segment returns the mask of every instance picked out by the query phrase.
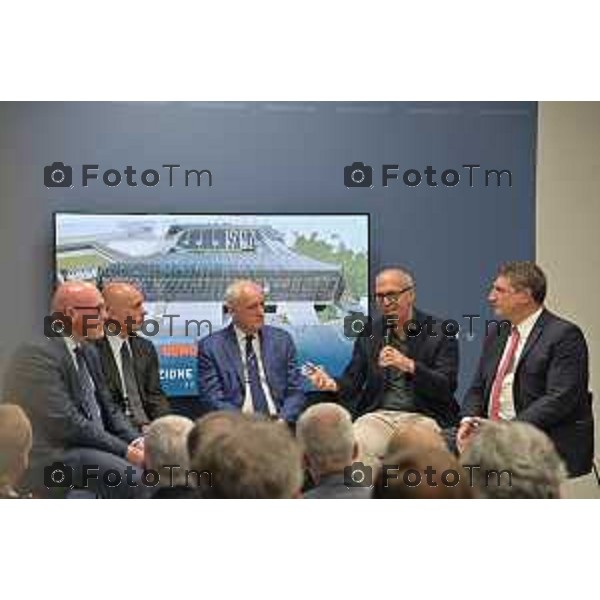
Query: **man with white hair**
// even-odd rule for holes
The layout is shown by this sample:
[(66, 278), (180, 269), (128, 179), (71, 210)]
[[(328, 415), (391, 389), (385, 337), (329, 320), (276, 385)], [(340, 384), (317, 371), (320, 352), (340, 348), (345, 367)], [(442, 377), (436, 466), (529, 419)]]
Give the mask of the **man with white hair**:
[(188, 436), (195, 424), (186, 417), (175, 415), (168, 415), (157, 419), (150, 424), (145, 434), (145, 464), (147, 469), (156, 471), (159, 475), (159, 481), (157, 487), (154, 491), (153, 498), (173, 498), (192, 497), (194, 489), (188, 486), (187, 474), (189, 470)]
[(350, 469), (358, 453), (351, 417), (348, 411), (339, 405), (332, 403), (321, 403), (308, 408), (300, 417), (297, 424), (296, 434), (304, 453), (305, 463), (316, 486), (304, 494), (304, 498), (353, 499), (366, 499), (370, 497), (370, 488), (351, 485), (344, 479), (345, 470)]
[(200, 400), (210, 410), (240, 410), (245, 413), (256, 413), (291, 423), (295, 422), (304, 405), (305, 400), (302, 388), (302, 378), (297, 364), (295, 344), (290, 334), (282, 329), (264, 324), (264, 293), (260, 285), (250, 280), (236, 280), (226, 289), (225, 303), (233, 322), (227, 327), (201, 340), (198, 349), (198, 383)]

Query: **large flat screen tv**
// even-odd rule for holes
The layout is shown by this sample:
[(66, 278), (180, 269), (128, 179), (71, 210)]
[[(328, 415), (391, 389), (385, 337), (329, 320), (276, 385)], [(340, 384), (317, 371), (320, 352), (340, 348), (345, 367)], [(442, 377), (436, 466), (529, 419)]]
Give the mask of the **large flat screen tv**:
[(81, 279), (95, 282), (100, 288), (109, 281), (129, 281), (140, 287), (145, 294), (146, 324), (144, 334), (155, 343), (159, 355), (162, 386), (170, 397), (197, 395), (197, 340), (228, 324), (229, 318), (223, 303), (225, 289), (234, 279), (249, 278), (262, 284), (266, 293), (266, 322), (287, 329), (295, 339), (301, 364), (307, 361), (322, 365), (333, 375), (339, 375), (350, 358), (353, 340), (344, 335), (344, 318), (352, 312), (368, 312), (369, 214), (91, 214), (55, 213), (55, 267), (57, 281)]

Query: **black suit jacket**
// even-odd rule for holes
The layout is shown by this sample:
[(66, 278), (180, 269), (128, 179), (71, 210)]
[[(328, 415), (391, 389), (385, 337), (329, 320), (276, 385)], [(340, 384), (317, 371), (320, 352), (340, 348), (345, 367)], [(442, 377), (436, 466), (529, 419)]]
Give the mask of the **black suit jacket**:
[[(586, 341), (579, 327), (547, 311), (543, 310), (528, 338), (515, 369), (513, 391), (516, 419), (531, 423), (547, 433), (564, 459), (571, 476), (583, 475), (591, 471), (594, 445), (594, 429), (591, 405), (591, 395), (588, 390), (588, 351)], [(465, 415), (487, 416), (491, 389), (510, 331), (508, 327), (503, 327), (499, 333), (493, 325), (485, 339), (482, 355), (476, 375), (463, 403), (463, 411)]]
[(96, 390), (96, 399), (101, 410), (105, 427), (98, 426), (87, 418), (82, 407), (83, 393), (78, 373), (69, 350), (62, 338), (45, 338), (38, 342), (25, 344), (18, 349), (11, 361), (5, 374), (3, 400), (21, 405), (30, 419), (33, 431), (32, 466), (48, 465), (55, 460), (59, 460), (63, 451), (78, 447), (88, 447), (126, 457), (128, 444), (139, 435), (129, 424), (123, 413), (114, 403), (105, 385), (97, 352), (91, 343), (84, 343), (86, 362)]
[[(419, 335), (408, 338), (408, 348), (407, 355), (415, 361), (416, 369), (414, 375), (408, 375), (408, 380), (413, 384), (418, 411), (437, 420), (442, 427), (450, 427), (457, 422), (459, 410), (454, 394), (456, 389), (459, 358), (457, 339), (443, 335), (441, 328), (441, 320), (429, 317), (437, 322), (430, 328), (434, 336), (428, 336), (425, 326)], [(384, 344), (384, 319), (373, 324), (372, 337), (358, 337), (355, 342), (351, 361), (342, 376), (338, 381), (339, 392), (342, 402), (357, 416), (378, 409), (384, 392), (385, 373), (378, 365), (378, 356)], [(415, 310), (415, 319), (421, 323), (425, 322), (429, 315)]]
[[(143, 406), (150, 421), (170, 413), (170, 405), (161, 388), (159, 373), (159, 362), (155, 347), (149, 340), (133, 335), (129, 339), (134, 366), (134, 370)], [(99, 352), (103, 371), (109, 389), (114, 399), (121, 408), (125, 409), (124, 396), (121, 380), (118, 370), (108, 339), (104, 337), (95, 342)]]

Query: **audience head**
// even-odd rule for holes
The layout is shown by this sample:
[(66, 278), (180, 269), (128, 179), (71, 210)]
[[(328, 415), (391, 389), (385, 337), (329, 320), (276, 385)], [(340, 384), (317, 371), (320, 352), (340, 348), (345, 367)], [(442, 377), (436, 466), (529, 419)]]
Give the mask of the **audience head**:
[(515, 261), (506, 263), (501, 266), (488, 296), (488, 300), (496, 315), (517, 324), (536, 311), (544, 303), (547, 287), (546, 278), (541, 268), (531, 261)]
[(413, 318), (413, 308), (416, 300), (415, 285), (414, 279), (410, 273), (404, 269), (398, 268), (390, 268), (382, 271), (377, 275), (375, 283), (375, 296), (379, 310), (385, 318), (388, 318), (395, 323), (396, 328), (402, 328), (403, 324)]
[(30, 422), (22, 408), (13, 404), (0, 404), (0, 488), (6, 487), (11, 488), (19, 484), (19, 480), (29, 465), (29, 455), (32, 444), (32, 430)]
[(466, 474), (456, 459), (447, 449), (416, 449), (409, 451), (399, 451), (386, 456), (375, 480), (372, 497), (376, 499), (467, 499), (472, 498), (472, 491)]
[(120, 327), (120, 335), (125, 338), (129, 332), (133, 332), (139, 330), (144, 319), (145, 314), (144, 305), (144, 295), (139, 289), (130, 283), (122, 282), (110, 282), (103, 288), (102, 293), (105, 302), (107, 315), (109, 319), (119, 323)]
[(264, 323), (264, 293), (262, 287), (258, 284), (250, 280), (236, 280), (228, 286), (225, 295), (225, 303), (235, 325), (248, 334), (255, 334), (260, 330)]
[(540, 430), (529, 424), (521, 422), (502, 422), (484, 421), (466, 450), (461, 456), (461, 462), (472, 474), (473, 483), (477, 496), (485, 498), (560, 498), (560, 485), (565, 477), (564, 466), (551, 440)]
[(306, 463), (316, 482), (321, 476), (343, 472), (344, 468), (352, 463), (357, 456), (357, 445), (355, 441), (353, 427), (350, 413), (344, 408), (337, 404), (331, 403), (321, 403), (313, 406), (304, 411), (297, 422), (296, 435), (304, 453)]
[(303, 476), (300, 451), (286, 424), (256, 418), (247, 418), (242, 421), (221, 421), (218, 426), (220, 431), (209, 436), (204, 442), (200, 439), (197, 453), (191, 457), (191, 468), (199, 473), (210, 472), (210, 486), (207, 477), (199, 478), (200, 494), (206, 498), (293, 498), (300, 494)]
[(415, 413), (408, 413), (405, 418), (398, 421), (395, 426), (387, 447), (387, 452), (392, 453), (400, 451), (407, 451), (419, 449), (426, 450), (448, 450), (447, 445), (442, 433), (441, 429), (435, 420), (426, 416)]
[(231, 411), (214, 411), (197, 420), (194, 425), (188, 436), (187, 441), (188, 454), (192, 463), (196, 463), (205, 445), (211, 442), (214, 438), (229, 432), (242, 422), (252, 421), (252, 417), (239, 412)]
[[(72, 336), (77, 342), (85, 338), (94, 339), (100, 338), (104, 336), (103, 326), (106, 315), (103, 298), (96, 286), (88, 282), (71, 280), (61, 284), (56, 290), (53, 297), (51, 309), (53, 313), (57, 312), (61, 313), (71, 320)], [(56, 323), (53, 330), (58, 333), (61, 325)]]
[[(181, 485), (186, 485), (186, 472), (189, 468), (189, 458), (187, 445), (188, 441), (188, 435), (194, 426), (193, 422), (187, 418), (175, 415), (168, 415), (152, 421), (145, 434), (144, 446), (145, 466), (160, 473), (160, 486)], [(166, 467), (172, 465), (171, 469)]]

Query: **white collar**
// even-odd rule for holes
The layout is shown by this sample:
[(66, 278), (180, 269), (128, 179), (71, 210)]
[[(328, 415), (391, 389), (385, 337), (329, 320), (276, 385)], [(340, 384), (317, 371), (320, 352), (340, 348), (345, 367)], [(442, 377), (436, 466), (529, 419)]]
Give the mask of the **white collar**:
[(519, 333), (520, 339), (525, 340), (527, 339), (534, 327), (543, 310), (543, 307), (540, 307), (539, 309), (530, 315), (520, 323), (516, 327)]

